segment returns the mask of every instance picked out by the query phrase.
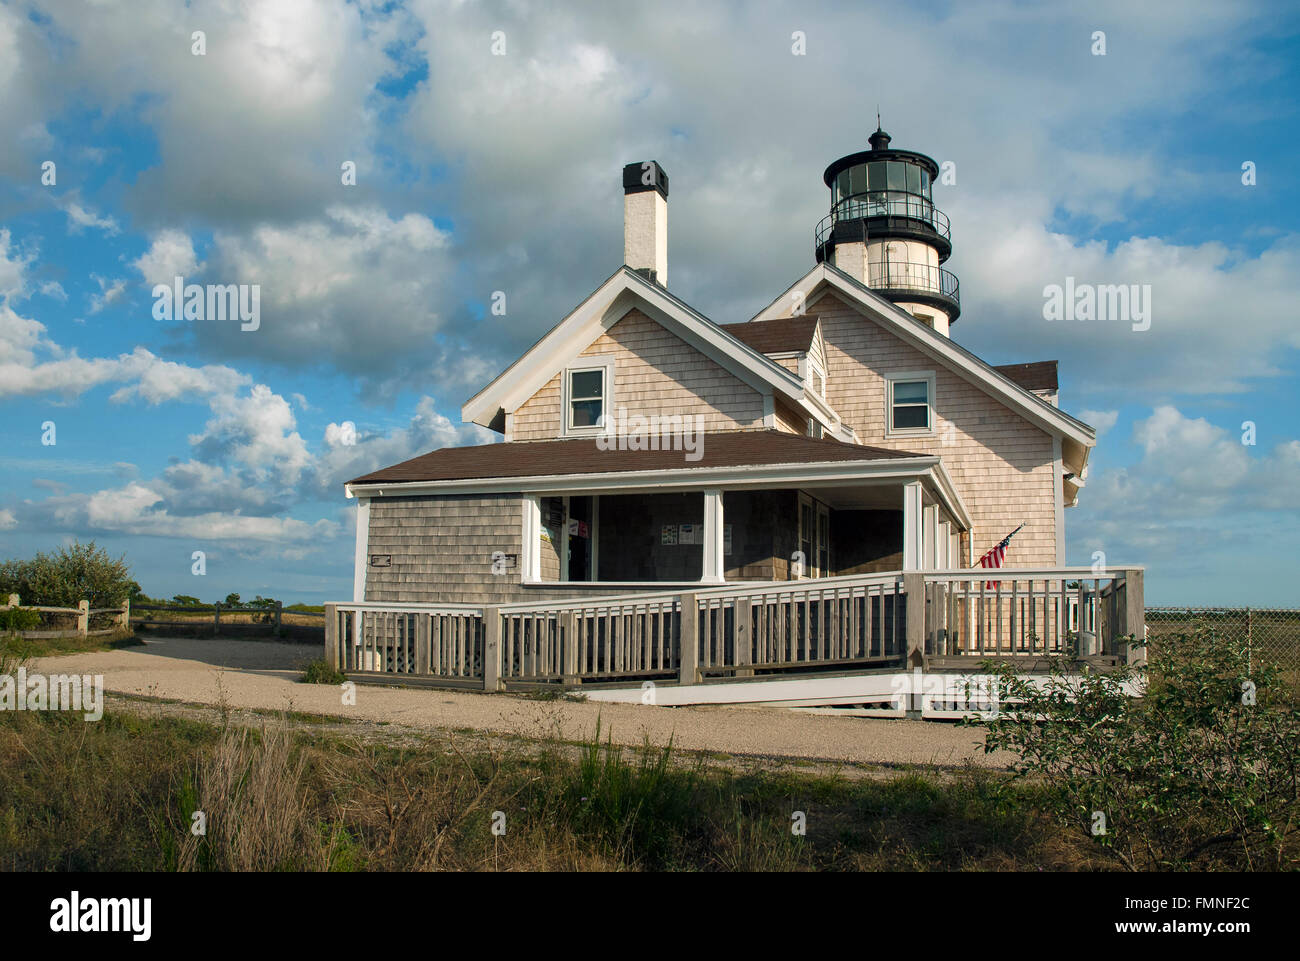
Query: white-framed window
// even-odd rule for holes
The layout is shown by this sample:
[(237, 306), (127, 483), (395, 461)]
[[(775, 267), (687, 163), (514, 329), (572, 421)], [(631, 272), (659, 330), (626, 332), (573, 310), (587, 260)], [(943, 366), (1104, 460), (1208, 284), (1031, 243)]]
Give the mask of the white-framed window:
[(596, 358), (589, 364), (577, 365), (567, 368), (563, 375), (563, 433), (568, 434), (593, 433), (603, 429), (606, 419), (612, 412), (614, 367), (612, 358), (603, 360)]
[(935, 376), (933, 371), (892, 373), (886, 376), (886, 436), (932, 434), (935, 428), (934, 400), (935, 396)]

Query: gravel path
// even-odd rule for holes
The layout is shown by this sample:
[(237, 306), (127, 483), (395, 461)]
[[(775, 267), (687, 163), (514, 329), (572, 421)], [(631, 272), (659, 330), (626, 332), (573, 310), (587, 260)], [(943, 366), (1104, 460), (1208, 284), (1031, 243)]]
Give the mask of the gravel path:
[(108, 692), (251, 710), (290, 710), (428, 730), (449, 729), (531, 738), (555, 735), (570, 740), (589, 739), (600, 719), (603, 734), (622, 744), (666, 743), (670, 737), (683, 750), (742, 756), (888, 765), (1004, 766), (1006, 758), (984, 755), (978, 730), (941, 722), (829, 717), (775, 708), (747, 707), (664, 707), (567, 701), (540, 701), (521, 697), (426, 689), (408, 689), (357, 685), (356, 706), (342, 705), (338, 687), (297, 683), (301, 664), (319, 655), (315, 647), (247, 640), (149, 638), (144, 646), (105, 652), (39, 659), (39, 670), (48, 673), (102, 674)]

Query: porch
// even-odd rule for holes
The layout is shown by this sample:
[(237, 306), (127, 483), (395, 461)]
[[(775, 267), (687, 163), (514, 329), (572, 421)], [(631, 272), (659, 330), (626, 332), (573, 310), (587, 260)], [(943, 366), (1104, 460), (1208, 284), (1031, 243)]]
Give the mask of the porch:
[(974, 711), (969, 691), (981, 683), (980, 667), (990, 659), (1011, 659), (1021, 674), (1040, 674), (1057, 658), (1102, 669), (1142, 657), (1127, 638), (1143, 636), (1143, 570), (1135, 567), (1101, 571), (1069, 567), (1039, 570), (904, 570), (797, 581), (770, 581), (672, 591), (493, 606), (344, 603), (326, 605), (326, 659), (355, 680), (472, 688), (485, 691), (580, 690), (590, 698), (659, 704), (750, 703), (853, 710), (862, 713), (949, 717)]

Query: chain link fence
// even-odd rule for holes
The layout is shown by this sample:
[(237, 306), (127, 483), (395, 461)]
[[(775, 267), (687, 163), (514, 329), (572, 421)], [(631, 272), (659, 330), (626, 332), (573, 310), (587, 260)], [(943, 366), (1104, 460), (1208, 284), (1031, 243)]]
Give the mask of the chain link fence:
[(1199, 626), (1218, 636), (1246, 643), (1252, 663), (1269, 664), (1281, 671), (1281, 679), (1300, 690), (1300, 609), (1188, 607), (1157, 607), (1146, 609), (1146, 623), (1150, 640), (1154, 640), (1163, 634), (1189, 633)]

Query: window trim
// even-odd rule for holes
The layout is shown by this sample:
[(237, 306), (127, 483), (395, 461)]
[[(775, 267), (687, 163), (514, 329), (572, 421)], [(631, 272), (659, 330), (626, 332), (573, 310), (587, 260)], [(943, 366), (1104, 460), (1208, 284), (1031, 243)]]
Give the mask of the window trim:
[[(936, 386), (936, 375), (934, 370), (928, 371), (915, 371), (893, 372), (884, 375), (885, 387), (885, 437), (905, 437), (934, 436), (937, 430), (936, 404), (935, 400)], [(895, 383), (923, 381), (927, 383), (927, 427), (895, 428), (893, 422), (894, 401), (893, 396)]]
[(571, 380), (574, 373), (602, 371), (602, 418), (607, 422), (614, 409), (614, 378), (615, 364), (613, 355), (600, 355), (592, 357), (580, 357), (574, 359), (574, 363), (565, 367), (561, 377), (561, 392), (562, 396), (560, 432), (560, 436), (587, 436), (600, 433), (606, 429), (603, 424), (585, 426), (572, 426), (572, 413)]

